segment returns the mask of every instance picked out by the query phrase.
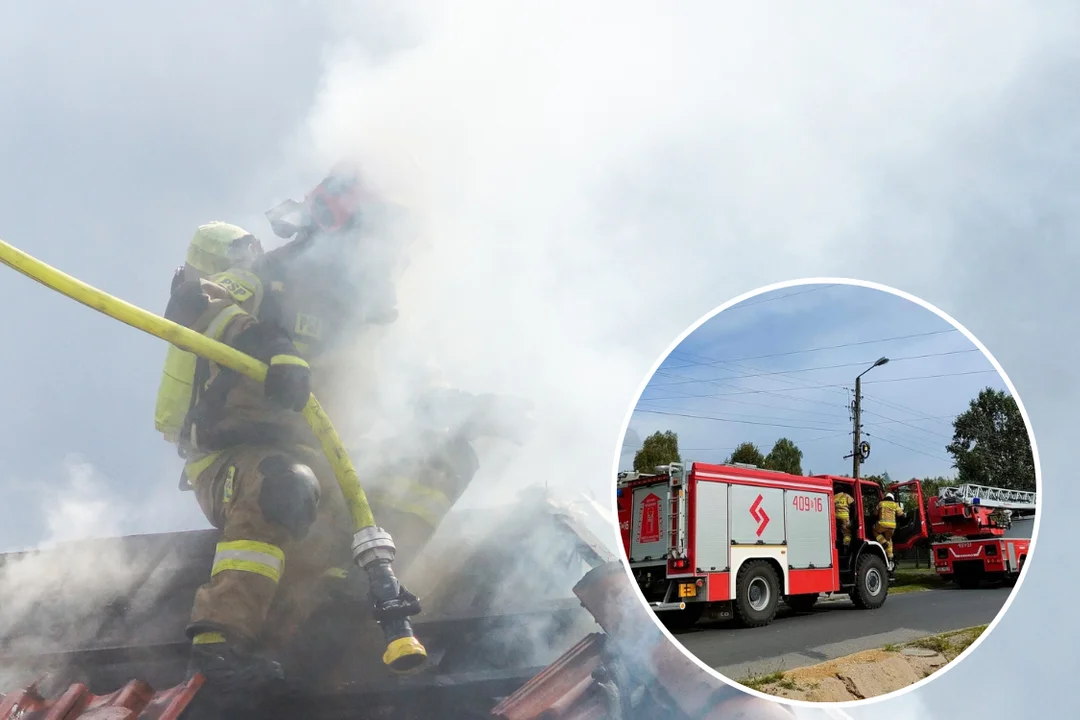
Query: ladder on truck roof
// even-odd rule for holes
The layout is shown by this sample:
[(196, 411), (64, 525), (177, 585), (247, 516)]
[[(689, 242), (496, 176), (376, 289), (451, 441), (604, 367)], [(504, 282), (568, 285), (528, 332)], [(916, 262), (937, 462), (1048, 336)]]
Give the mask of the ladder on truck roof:
[(1029, 511), (1036, 511), (1036, 492), (1015, 490), (968, 484), (954, 487), (943, 487), (939, 489), (939, 497), (943, 500), (949, 502), (958, 502), (990, 508)]

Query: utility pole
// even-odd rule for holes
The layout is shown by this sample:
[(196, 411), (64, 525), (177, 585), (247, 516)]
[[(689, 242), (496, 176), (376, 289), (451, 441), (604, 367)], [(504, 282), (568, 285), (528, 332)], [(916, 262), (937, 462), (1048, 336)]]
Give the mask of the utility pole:
[(852, 477), (857, 480), (860, 476), (860, 470), (862, 459), (859, 446), (861, 438), (860, 434), (861, 426), (861, 375), (855, 379), (855, 391), (853, 415), (853, 441), (852, 452), (853, 472)]
[(871, 370), (890, 361), (887, 357), (881, 357), (872, 365), (857, 376), (855, 380), (855, 386), (852, 417), (853, 421), (853, 430), (852, 434), (853, 442), (851, 455), (853, 466), (852, 477), (857, 480), (860, 478), (860, 469), (863, 458), (860, 450), (861, 438), (861, 377)]

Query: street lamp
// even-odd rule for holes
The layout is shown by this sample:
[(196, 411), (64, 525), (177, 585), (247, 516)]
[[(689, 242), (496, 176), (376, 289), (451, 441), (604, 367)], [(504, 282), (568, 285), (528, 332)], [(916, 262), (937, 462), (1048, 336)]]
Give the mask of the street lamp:
[(883, 356), (856, 377), (855, 384), (853, 443), (852, 462), (853, 460), (853, 477), (857, 480), (860, 476), (859, 472), (862, 460), (860, 451), (861, 409), (861, 377), (873, 369), (886, 364), (889, 362), (889, 358)]

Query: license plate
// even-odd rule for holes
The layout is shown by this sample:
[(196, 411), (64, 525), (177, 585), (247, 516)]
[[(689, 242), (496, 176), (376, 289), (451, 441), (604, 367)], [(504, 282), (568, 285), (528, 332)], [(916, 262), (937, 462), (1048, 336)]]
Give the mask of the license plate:
[(679, 584), (679, 598), (696, 597), (697, 593), (697, 589), (696, 584)]

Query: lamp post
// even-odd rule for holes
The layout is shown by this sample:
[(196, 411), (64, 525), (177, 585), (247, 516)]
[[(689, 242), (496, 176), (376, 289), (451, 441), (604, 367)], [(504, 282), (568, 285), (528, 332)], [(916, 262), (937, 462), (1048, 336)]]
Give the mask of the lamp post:
[(881, 357), (868, 368), (858, 375), (855, 380), (855, 393), (853, 419), (853, 449), (852, 453), (853, 469), (853, 478), (859, 479), (862, 459), (860, 452), (861, 408), (861, 377), (874, 368), (881, 366), (889, 362), (888, 357)]

